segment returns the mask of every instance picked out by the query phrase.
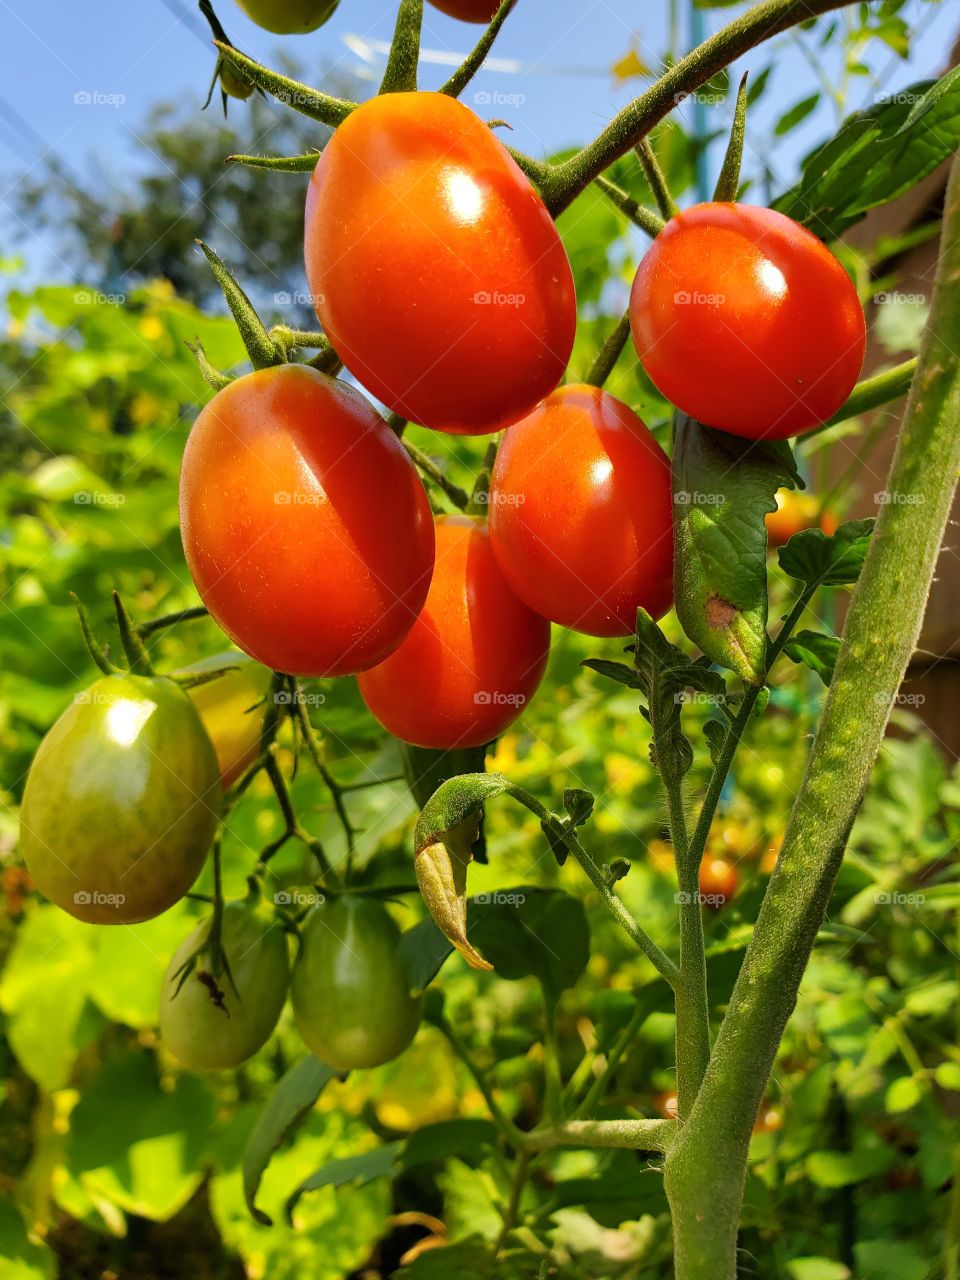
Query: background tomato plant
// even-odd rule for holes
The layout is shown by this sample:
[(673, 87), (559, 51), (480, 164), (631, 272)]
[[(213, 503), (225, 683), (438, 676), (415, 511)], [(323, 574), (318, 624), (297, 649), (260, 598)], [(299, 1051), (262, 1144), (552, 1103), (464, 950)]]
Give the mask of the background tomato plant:
[[(390, 1275), (406, 1256), (406, 1275), (470, 1274), (536, 1274), (539, 1261), (489, 1262), (509, 1188), (481, 1088), (458, 1046), (520, 1119), (539, 1109), (543, 1056), (538, 977), (563, 990), (558, 1031), (562, 1070), (582, 1096), (612, 1062), (607, 1103), (653, 1116), (672, 1085), (673, 1020), (653, 993), (637, 1014), (633, 998), (654, 976), (583, 887), (576, 867), (555, 864), (533, 816), (491, 806), (485, 834), (497, 857), (471, 871), (471, 893), (489, 897), (494, 916), (483, 941), (504, 977), (489, 980), (453, 960), (413, 1047), (395, 1063), (323, 1088), (302, 1129), (268, 1164), (256, 1201), (272, 1227), (249, 1216), (240, 1168), (267, 1095), (301, 1056), (289, 1009), (268, 1048), (240, 1070), (206, 1079), (180, 1070), (157, 1040), (157, 994), (167, 961), (204, 911), (186, 900), (158, 919), (121, 930), (77, 928), (33, 893), (16, 857), (16, 803), (40, 736), (90, 677), (69, 593), (81, 595), (102, 634), (110, 624), (109, 590), (116, 586), (144, 620), (197, 603), (180, 551), (175, 487), (188, 426), (208, 394), (185, 342), (199, 342), (218, 369), (242, 368), (244, 353), (232, 321), (195, 310), (164, 281), (146, 281), (116, 306), (88, 280), (21, 291), (10, 279), (3, 448), (0, 649), (3, 935), (0, 1256), (27, 1275), (153, 1275), (162, 1255), (171, 1275)], [(769, 1102), (783, 1124), (761, 1123), (752, 1144), (744, 1244), (761, 1274), (809, 1280), (936, 1275), (960, 1150), (954, 845), (960, 829), (960, 778), (913, 717), (902, 711), (879, 766), (775, 1072)], [(664, 817), (633, 692), (608, 693), (580, 661), (618, 648), (563, 632), (536, 700), (486, 763), (538, 794), (551, 793), (559, 763), (602, 800), (592, 821), (597, 857), (631, 863), (619, 891), (657, 935), (674, 926), (673, 864), (654, 856)], [(772, 711), (751, 729), (722, 808), (713, 854), (738, 866), (736, 895), (707, 917), (713, 1007), (726, 1003), (796, 786), (823, 689), (807, 666), (797, 666), (772, 693)], [(641, 1177), (633, 1151), (557, 1153), (524, 1195), (532, 1258), (545, 1251), (558, 1274), (580, 1277), (669, 1275), (671, 1239), (660, 1181)], [(328, 791), (304, 769), (290, 784), (292, 800), (332, 859), (344, 859), (350, 841), (361, 880), (371, 886), (410, 883), (410, 827), (415, 811), (396, 744), (377, 728), (352, 682), (307, 681), (303, 697), (340, 788), (349, 788), (350, 836)], [(570, 376), (585, 375), (623, 300), (640, 248), (622, 213), (594, 191), (559, 219), (582, 307)], [(223, 857), (227, 893), (242, 895), (251, 860), (283, 831), (271, 789), (260, 778), (234, 814)], [(172, 671), (223, 649), (223, 637), (209, 620), (158, 631), (150, 645), (159, 669)], [(668, 409), (629, 352), (606, 383), (664, 438)], [(675, 196), (693, 188), (698, 147), (676, 121), (655, 131), (655, 143)], [(470, 487), (484, 444), (410, 433), (460, 487)], [(307, 851), (293, 841), (276, 853), (274, 893), (295, 900), (310, 877)], [(650, 202), (637, 166), (622, 162), (611, 175), (633, 199)], [(504, 947), (519, 918), (544, 945)], [(405, 928), (422, 913), (409, 894), (391, 911)], [(877, 39), (906, 38), (890, 4)], [(317, 1171), (287, 1223), (283, 1203)], [(452, 1243), (446, 1256), (421, 1247), (434, 1239)], [(451, 509), (442, 488), (430, 487), (438, 506)], [(281, 737), (280, 759), (289, 765), (291, 740)], [(787, 593), (775, 577), (774, 608)]]

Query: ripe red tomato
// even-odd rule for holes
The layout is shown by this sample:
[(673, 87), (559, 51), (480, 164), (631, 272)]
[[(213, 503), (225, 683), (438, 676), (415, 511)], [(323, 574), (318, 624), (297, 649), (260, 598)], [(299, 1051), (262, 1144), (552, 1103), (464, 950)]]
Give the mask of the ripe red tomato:
[(574, 286), (567, 255), (545, 206), (500, 142), (470, 110), (447, 95), (423, 92), (386, 94), (369, 100), (347, 116), (323, 151), (312, 177), (307, 200), (305, 249), (307, 276), (320, 322), (346, 366), (375, 397), (406, 418), (435, 429), (464, 434), (491, 433), (519, 419), (559, 383), (572, 349), (576, 317)]
[(779, 439), (802, 433), (827, 420), (845, 401), (860, 374), (865, 350), (865, 318), (852, 282), (835, 256), (810, 232), (775, 210), (736, 204), (708, 202), (682, 212), (671, 219), (642, 260), (633, 285), (630, 308), (633, 339), (643, 365), (654, 384), (682, 413), (742, 437)]
[(339, 0), (237, 0), (239, 6), (251, 20), (264, 29), (276, 34), (295, 34), (313, 32), (326, 22), (336, 9)]
[(425, 606), (406, 639), (386, 660), (359, 677), (360, 692), (372, 713), (395, 737), (418, 746), (445, 750), (487, 744), (517, 718), (538, 687), (546, 665), (550, 634), (549, 623), (522, 603), (510, 588), (495, 559), (485, 523), (469, 517), (453, 516), (436, 519), (436, 567)]
[(722, 906), (732, 898), (736, 892), (739, 882), (739, 874), (734, 864), (724, 858), (707, 856), (701, 864), (699, 875), (699, 887), (701, 896), (708, 900), (707, 905)]
[(597, 388), (581, 385), (560, 387), (505, 434), (494, 466), (490, 494), (490, 531), (494, 552), (507, 581), (525, 603), (552, 621), (597, 636), (626, 635), (634, 630), (638, 605), (657, 618), (669, 609), (673, 593), (672, 497), (669, 460), (635, 412), (613, 396)]
[(354, 673), (383, 660), (408, 632), (426, 597), (433, 565), (433, 527), (426, 493), (402, 446), (367, 400), (351, 387), (304, 366), (287, 365), (251, 373), (228, 385), (202, 410), (187, 441), (180, 481), (181, 530), (188, 566), (205, 605), (231, 639), (265, 666), (293, 675), (330, 676)]
[[(778, 547), (787, 542), (794, 534), (813, 527), (820, 509), (820, 501), (813, 495), (782, 488), (776, 493), (777, 510), (766, 515), (765, 520), (769, 547)], [(826, 534), (833, 534), (838, 526), (836, 516), (829, 510), (825, 510), (820, 517), (819, 526)]]
[(434, 7), (453, 17), (467, 22), (489, 24), (500, 5), (500, 0), (430, 0)]

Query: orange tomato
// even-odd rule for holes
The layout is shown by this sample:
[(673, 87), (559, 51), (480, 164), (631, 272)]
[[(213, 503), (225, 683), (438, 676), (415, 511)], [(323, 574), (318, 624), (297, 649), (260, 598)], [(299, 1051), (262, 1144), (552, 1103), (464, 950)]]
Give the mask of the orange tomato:
[(739, 875), (735, 866), (725, 858), (706, 856), (701, 865), (699, 875), (699, 886), (702, 897), (708, 900), (708, 905), (722, 906), (732, 898), (736, 892), (739, 882)]
[(180, 483), (181, 530), (188, 567), (205, 606), (234, 642), (264, 665), (291, 675), (324, 676), (351, 674), (378, 663), (400, 643), (426, 599), (433, 563), (433, 525), (426, 493), (403, 447), (366, 399), (356, 389), (305, 366), (286, 365), (250, 373), (223, 388), (198, 416), (185, 448)]
[(449, 432), (475, 434), (497, 431), (522, 417), (560, 382), (572, 349), (576, 319), (574, 284), (568, 260), (555, 226), (538, 194), (488, 127), (465, 106), (443, 93), (389, 93), (366, 101), (345, 119), (323, 151), (312, 176), (307, 199), (305, 249), (307, 278), (318, 316), (335, 349), (355, 377), (388, 408), (419, 424)]
[(252, 660), (247, 654), (235, 651), (225, 651), (203, 658), (184, 668), (187, 673), (201, 673), (227, 667), (235, 668), (213, 680), (188, 688), (187, 692), (199, 715), (216, 751), (221, 777), (221, 785), (225, 790), (252, 763), (258, 753), (266, 709), (264, 699), (271, 681), (271, 671)]
[(400, 739), (421, 747), (441, 749), (485, 745), (507, 728), (519, 715), (538, 687), (546, 665), (550, 635), (549, 623), (522, 603), (509, 587), (496, 562), (485, 523), (470, 517), (448, 516), (436, 520), (436, 565), (427, 600), (409, 635), (389, 658), (359, 676), (359, 688), (368, 708), (386, 729)]
[[(820, 501), (813, 495), (782, 488), (776, 493), (777, 510), (766, 515), (765, 519), (769, 546), (776, 547), (783, 545), (796, 533), (814, 526), (820, 511)], [(829, 509), (820, 514), (819, 527), (827, 534), (835, 533), (839, 521)]]

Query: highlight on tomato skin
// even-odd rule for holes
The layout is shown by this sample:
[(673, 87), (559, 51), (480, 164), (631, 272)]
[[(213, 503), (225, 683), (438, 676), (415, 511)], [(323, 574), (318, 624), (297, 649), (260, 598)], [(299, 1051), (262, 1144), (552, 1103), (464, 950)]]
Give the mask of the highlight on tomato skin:
[(854, 285), (835, 255), (813, 234), (778, 211), (753, 206), (715, 202), (697, 205), (674, 216), (654, 241), (639, 266), (631, 291), (630, 314), (634, 344), (646, 372), (662, 394), (682, 412), (709, 425), (749, 439), (783, 439), (806, 432), (828, 420), (844, 403), (857, 381), (864, 360), (866, 337), (864, 314)]
[(699, 870), (699, 891), (706, 905), (721, 907), (727, 904), (736, 893), (740, 878), (736, 866), (725, 858), (707, 855), (704, 859)]
[(200, 413), (187, 441), (180, 479), (181, 533), (188, 566), (204, 605), (232, 641), (266, 667), (292, 675), (325, 676), (353, 674), (382, 660), (402, 641), (427, 597), (434, 556), (434, 533), (429, 503), (421, 481), (400, 442), (366, 398), (353, 387), (302, 365), (286, 365), (250, 373), (225, 387)]
[(348, 369), (375, 398), (405, 418), (424, 426), (457, 434), (494, 433), (525, 415), (560, 383), (573, 349), (577, 304), (571, 267), (556, 228), (538, 193), (488, 126), (464, 105), (443, 93), (387, 93), (364, 102), (341, 123), (322, 152), (310, 180), (305, 217), (305, 263), (310, 292), (323, 329)]
[(425, 607), (404, 641), (385, 661), (358, 676), (359, 689), (371, 713), (393, 736), (417, 746), (446, 750), (487, 744), (517, 719), (536, 691), (547, 665), (551, 624), (516, 597), (497, 564), (486, 523), (471, 516), (443, 516), (436, 519), (436, 565)]
[(522, 601), (554, 623), (596, 636), (630, 635), (640, 606), (656, 619), (670, 608), (673, 598), (673, 507), (669, 459), (639, 417), (629, 407), (607, 392), (588, 385), (570, 385), (559, 388), (504, 434), (493, 469), (490, 491), (490, 526), (493, 549), (505, 577)]

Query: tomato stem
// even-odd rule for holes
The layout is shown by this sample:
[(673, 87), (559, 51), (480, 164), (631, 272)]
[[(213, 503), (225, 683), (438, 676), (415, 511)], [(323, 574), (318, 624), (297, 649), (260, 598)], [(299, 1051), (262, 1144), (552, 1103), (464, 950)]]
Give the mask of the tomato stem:
[(410, 441), (404, 440), (403, 445), (411, 459), (417, 467), (421, 471), (438, 486), (453, 504), (457, 508), (462, 511), (466, 509), (470, 501), (469, 495), (462, 489), (449, 480), (442, 468)]
[(121, 640), (131, 673), (139, 675), (150, 676), (155, 673), (146, 647), (131, 620), (117, 592), (113, 591), (113, 598)]
[(616, 184), (604, 176), (598, 176), (593, 183), (630, 221), (652, 238), (656, 237), (664, 227), (664, 221), (658, 214), (641, 204)]
[(481, 67), (504, 23), (516, 4), (517, 0), (503, 0), (489, 25), (474, 48), (461, 65), (440, 88), (440, 92), (457, 99)]
[(940, 257), (931, 313), (886, 489), (910, 499), (883, 504), (849, 608), (834, 675), (775, 870), (770, 881), (696, 1103), (665, 1163), (665, 1184), (673, 1215), (677, 1280), (732, 1280), (735, 1274), (737, 1229), (751, 1131), (786, 1022), (795, 1006), (799, 985), (827, 908), (844, 850), (884, 735), (893, 701), (915, 648), (960, 469), (960, 367), (954, 337), (960, 326), (960, 164), (954, 163), (948, 186)]
[(218, 40), (214, 42), (226, 61), (236, 68), (245, 78), (257, 87), (305, 116), (334, 127), (343, 121), (356, 107), (355, 103), (330, 96), (292, 79), (266, 68), (227, 43)]
[(70, 593), (77, 609), (78, 617), (85, 645), (92, 660), (99, 670), (106, 675), (114, 674), (118, 669), (112, 666), (108, 660), (105, 652), (94, 636), (89, 624), (85, 609), (76, 593)]
[(422, 20), (423, 0), (401, 0), (387, 64), (378, 92), (382, 94), (394, 92), (414, 92), (417, 88), (417, 71), (419, 58)]
[(215, 252), (201, 240), (196, 240), (211, 266), (215, 278), (221, 289), (239, 331), (248, 355), (255, 369), (260, 369), (282, 363), (286, 356), (272, 340), (249, 299), (236, 279)]
[(661, 215), (668, 220), (677, 214), (678, 208), (670, 193), (664, 173), (660, 166), (649, 138), (645, 137), (636, 145), (635, 152)]
[(137, 634), (144, 639), (155, 632), (185, 622), (210, 616), (205, 606), (195, 606), (186, 609), (167, 614), (140, 624), (136, 628)]
[(615, 327), (604, 341), (585, 380), (588, 385), (602, 387), (612, 372), (625, 347), (630, 335), (630, 313), (628, 308), (618, 321)]

